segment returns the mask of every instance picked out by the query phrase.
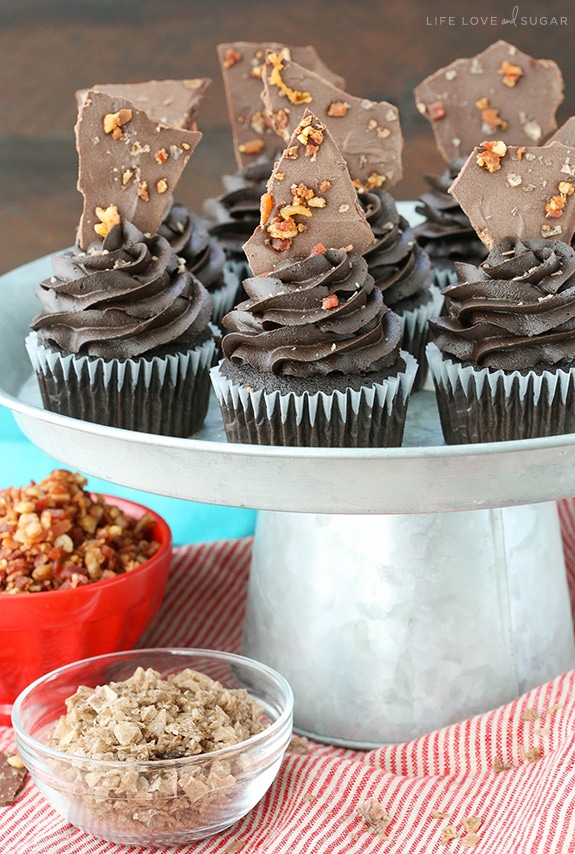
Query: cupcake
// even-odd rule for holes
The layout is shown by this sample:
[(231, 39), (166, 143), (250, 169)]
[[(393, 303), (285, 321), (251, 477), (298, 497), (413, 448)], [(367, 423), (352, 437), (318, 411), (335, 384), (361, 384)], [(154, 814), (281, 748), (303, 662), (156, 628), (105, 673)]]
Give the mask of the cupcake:
[(569, 244), (575, 227), (575, 149), (556, 143), (543, 147), (507, 146), (501, 141), (489, 141), (474, 149), (451, 189), (490, 252), (480, 267), (462, 263), (456, 265), (458, 282), (444, 288), (446, 315), (430, 320), (431, 342), (427, 349), (444, 437), (448, 444), (500, 441), (561, 434), (575, 431), (575, 251)]
[(425, 219), (415, 230), (418, 240), (429, 254), (436, 283), (442, 286), (455, 279), (454, 266), (457, 261), (480, 264), (487, 257), (485, 249), (458, 203), (447, 191), (472, 149), (486, 139), (497, 139), (516, 146), (541, 144), (556, 127), (555, 113), (563, 98), (563, 80), (558, 66), (552, 60), (536, 60), (501, 39), (474, 57), (457, 60), (424, 79), (414, 90), (417, 109), (431, 124), (437, 148), (447, 165), (442, 176), (425, 176), (429, 191), (421, 196), (416, 209)]
[(373, 243), (373, 234), (360, 205), (345, 162), (324, 123), (307, 110), (274, 170), (261, 203), (261, 223), (244, 247), (254, 276), (243, 282), (248, 298), (224, 318), (223, 359), (212, 371), (212, 381), (220, 404), (228, 442), (292, 446), (355, 447), (397, 446), (401, 444), (408, 400), (417, 368), (416, 359), (400, 349), (401, 325), (398, 317), (386, 306), (361, 254)]
[(418, 246), (413, 232), (405, 219), (399, 215), (394, 199), (387, 191), (402, 177), (401, 151), (403, 143), (398, 112), (388, 101), (376, 102), (353, 96), (295, 62), (269, 53), (263, 71), (264, 88), (262, 98), (273, 125), (286, 141), (293, 132), (307, 102), (313, 104), (314, 112), (322, 117), (347, 163), (351, 177), (373, 233), (374, 241), (366, 253), (370, 273), (383, 294), (385, 304), (400, 316), (402, 327), (402, 347), (417, 358), (419, 366), (415, 389), (422, 388), (426, 375), (425, 347), (428, 340), (426, 321), (440, 310), (441, 297), (438, 289), (431, 290), (430, 264), (426, 253)]
[(169, 243), (176, 255), (183, 260), (186, 267), (204, 286), (210, 294), (212, 301), (212, 321), (217, 325), (221, 324), (221, 319), (235, 304), (239, 288), (239, 278), (237, 272), (228, 265), (224, 248), (209, 234), (205, 222), (185, 206), (170, 199), (158, 231)]
[(419, 390), (425, 382), (427, 371), (425, 348), (428, 341), (428, 319), (440, 313), (443, 301), (439, 287), (431, 285), (430, 262), (427, 254), (418, 243), (413, 232), (406, 219), (398, 213), (395, 201), (390, 194), (380, 189), (359, 193), (359, 199), (375, 238), (375, 243), (364, 254), (368, 267), (377, 287), (381, 290), (385, 304), (399, 316), (402, 328), (402, 347), (416, 357), (419, 365), (413, 391)]
[[(209, 291), (212, 297), (212, 321), (218, 325), (222, 317), (235, 303), (239, 285), (238, 276), (226, 266), (226, 258), (222, 248), (207, 232), (207, 228), (200, 217), (170, 195), (158, 232), (166, 238), (178, 256), (184, 259), (187, 269), (195, 275)], [(179, 80), (155, 80), (133, 84), (95, 84), (91, 90), (126, 99), (145, 112), (152, 118), (173, 128), (196, 130), (199, 107), (211, 82), (210, 78), (196, 78)], [(78, 106), (82, 105), (89, 90), (77, 90), (76, 95)]]
[(201, 135), (197, 132), (175, 129), (155, 120), (124, 99), (90, 91), (80, 110), (76, 133), (80, 162), (79, 185), (85, 200), (75, 248), (53, 258), (53, 276), (41, 283), (38, 295), (43, 310), (33, 319), (26, 346), (38, 378), (45, 408), (62, 414), (107, 425), (166, 435), (189, 436), (198, 430), (206, 415), (210, 390), (209, 371), (215, 348), (210, 326), (211, 298), (202, 284), (186, 269), (165, 238), (157, 233), (168, 198)]

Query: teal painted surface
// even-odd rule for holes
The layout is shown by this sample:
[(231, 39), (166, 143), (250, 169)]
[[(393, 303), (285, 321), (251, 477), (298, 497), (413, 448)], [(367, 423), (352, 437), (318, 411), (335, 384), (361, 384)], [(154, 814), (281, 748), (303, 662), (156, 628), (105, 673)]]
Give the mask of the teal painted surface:
[[(119, 496), (141, 503), (163, 516), (171, 527), (175, 546), (190, 543), (248, 536), (254, 532), (256, 511), (237, 508), (223, 507), (170, 498), (117, 485), (88, 475), (88, 485), (91, 490)], [(63, 468), (62, 464), (41, 451), (24, 436), (10, 411), (0, 406), (0, 488), (27, 485), (31, 480), (40, 481), (54, 468)]]

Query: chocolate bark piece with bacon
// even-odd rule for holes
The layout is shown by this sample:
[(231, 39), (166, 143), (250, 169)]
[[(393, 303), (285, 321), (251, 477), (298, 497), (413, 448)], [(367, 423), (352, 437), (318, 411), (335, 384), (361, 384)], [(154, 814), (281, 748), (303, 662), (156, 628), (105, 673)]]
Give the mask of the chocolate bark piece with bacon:
[(150, 116), (124, 98), (90, 90), (80, 109), (75, 131), (79, 162), (78, 188), (85, 198), (77, 239), (80, 248), (86, 250), (95, 239), (105, 236), (115, 223), (128, 220), (144, 233), (156, 233), (167, 205), (188, 160), (202, 136), (200, 132), (174, 128)]
[(335, 248), (361, 254), (373, 243), (373, 234), (358, 200), (346, 162), (326, 126), (313, 112), (306, 110), (280, 159), (275, 165), (267, 186), (267, 192), (261, 197), (261, 222), (243, 247), (254, 275), (271, 272), (288, 263), (304, 259), (319, 245), (326, 249)]
[(490, 249), (505, 237), (530, 238), (551, 238), (569, 243), (575, 230), (575, 148), (556, 142), (540, 147), (508, 146), (500, 140), (485, 142), (473, 150), (449, 191), (458, 201), (481, 240)]
[(306, 106), (327, 125), (348, 166), (356, 190), (367, 191), (374, 188), (388, 189), (402, 178), (401, 154), (403, 144), (398, 109), (387, 101), (377, 102), (351, 95), (316, 73), (291, 60), (270, 51), (267, 56), (263, 72), (264, 88), (262, 98), (274, 129), (287, 141), (299, 123)]
[(487, 139), (504, 141), (509, 145), (541, 145), (556, 128), (555, 112), (563, 99), (563, 79), (558, 66), (553, 60), (543, 59), (537, 60), (503, 40), (499, 40), (474, 57), (458, 59), (424, 79), (414, 90), (417, 109), (430, 121), (438, 150), (447, 163), (459, 157), (467, 157), (474, 147)]
[(244, 169), (260, 157), (265, 156), (272, 160), (283, 147), (283, 143), (271, 126), (261, 99), (263, 66), (268, 50), (294, 60), (309, 69), (317, 72), (340, 87), (345, 85), (344, 79), (330, 70), (321, 60), (313, 46), (288, 46), (274, 42), (233, 42), (219, 44), (217, 48), (222, 74), (233, 138), (236, 161), (239, 169)]
[(168, 79), (126, 84), (96, 84), (87, 89), (77, 90), (75, 94), (78, 107), (82, 106), (89, 91), (98, 91), (109, 95), (122, 97), (132, 102), (136, 108), (143, 110), (151, 117), (175, 128), (197, 130), (196, 121), (199, 106), (212, 82), (210, 78), (193, 78), (180, 80)]

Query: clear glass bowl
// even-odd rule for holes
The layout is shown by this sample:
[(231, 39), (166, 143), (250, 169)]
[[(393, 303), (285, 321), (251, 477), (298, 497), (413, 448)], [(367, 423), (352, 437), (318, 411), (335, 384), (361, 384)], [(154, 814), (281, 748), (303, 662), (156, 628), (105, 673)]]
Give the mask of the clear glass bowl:
[[(235, 654), (200, 649), (148, 649), (108, 654), (62, 667), (35, 681), (20, 694), (13, 707), (12, 720), (19, 753), (38, 788), (57, 812), (79, 829), (110, 842), (146, 846), (171, 846), (198, 840), (226, 829), (251, 810), (261, 799), (276, 777), (292, 734), (293, 692), (282, 676), (263, 664)], [(263, 706), (265, 716), (271, 723), (261, 732), (238, 744), (209, 753), (167, 760), (147, 761), (115, 761), (87, 759), (61, 752), (46, 745), (57, 719), (66, 712), (65, 701), (81, 685), (92, 687), (129, 678), (138, 666), (155, 669), (163, 676), (190, 668), (210, 676), (228, 688), (243, 688)]]

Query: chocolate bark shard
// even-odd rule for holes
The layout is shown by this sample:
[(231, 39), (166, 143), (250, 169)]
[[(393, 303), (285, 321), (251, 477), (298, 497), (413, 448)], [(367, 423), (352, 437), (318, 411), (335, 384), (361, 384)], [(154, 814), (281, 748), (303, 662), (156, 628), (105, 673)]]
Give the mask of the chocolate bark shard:
[[(173, 128), (149, 116), (126, 99), (91, 90), (83, 103), (75, 129), (79, 163), (78, 188), (85, 198), (77, 238), (80, 248), (85, 250), (99, 236), (104, 236), (101, 225), (106, 221), (128, 220), (144, 233), (155, 233), (160, 225), (164, 211), (188, 160), (202, 136), (200, 132)], [(118, 209), (115, 216), (112, 208)]]
[(254, 275), (269, 273), (288, 263), (305, 259), (319, 243), (326, 249), (343, 247), (360, 255), (373, 244), (373, 233), (361, 207), (345, 161), (325, 124), (309, 110), (306, 110), (287, 147), (274, 168), (261, 202), (261, 223), (243, 247)]
[(416, 108), (431, 122), (437, 147), (444, 159), (449, 162), (458, 157), (467, 157), (473, 148), (486, 139), (503, 140), (509, 145), (541, 145), (556, 128), (555, 113), (563, 98), (563, 79), (557, 64), (551, 60), (536, 60), (501, 39), (474, 57), (457, 60), (424, 79), (415, 89)]
[(0, 752), (0, 806), (8, 806), (15, 802), (27, 778), (27, 770), (17, 755), (4, 752)]
[(218, 44), (217, 50), (221, 68), (234, 145), (234, 152), (239, 170), (249, 166), (259, 156), (264, 155), (271, 159), (283, 146), (283, 142), (272, 129), (267, 119), (261, 99), (262, 87), (262, 67), (268, 50), (290, 57), (305, 67), (317, 72), (338, 86), (345, 86), (344, 79), (330, 70), (321, 60), (313, 46), (288, 46), (273, 42), (233, 42)]
[(386, 189), (402, 178), (401, 154), (403, 142), (397, 108), (386, 101), (378, 102), (353, 96), (294, 61), (289, 60), (269, 51), (264, 67), (262, 99), (275, 130), (286, 142), (295, 130), (307, 104), (314, 114), (326, 123), (347, 164), (356, 189), (367, 190), (382, 186)]
[[(504, 237), (530, 238), (535, 237), (549, 237), (569, 243), (575, 230), (575, 148), (555, 142), (539, 147), (516, 147), (497, 142), (487, 144), (495, 147), (495, 157), (491, 156), (485, 146), (476, 146), (449, 190), (464, 210), (481, 240), (490, 250)], [(495, 166), (491, 172), (487, 164)]]
[(208, 78), (192, 78), (192, 79), (151, 81), (127, 84), (96, 84), (88, 89), (77, 90), (75, 94), (78, 108), (82, 106), (89, 91), (97, 91), (113, 96), (118, 96), (131, 101), (134, 106), (144, 111), (151, 117), (173, 127), (190, 130), (197, 130), (196, 121), (199, 105), (212, 81)]
[(575, 116), (572, 116), (566, 120), (551, 137), (547, 140), (546, 145), (556, 141), (568, 146), (575, 147)]

